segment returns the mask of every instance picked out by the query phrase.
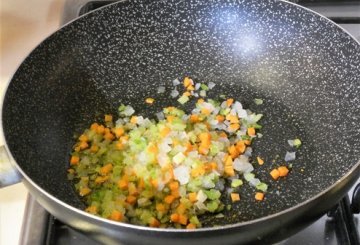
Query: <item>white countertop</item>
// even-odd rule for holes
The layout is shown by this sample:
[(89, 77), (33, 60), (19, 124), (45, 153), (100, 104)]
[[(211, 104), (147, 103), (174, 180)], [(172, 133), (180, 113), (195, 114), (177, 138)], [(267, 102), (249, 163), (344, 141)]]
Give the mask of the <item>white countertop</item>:
[[(0, 89), (0, 95), (3, 96), (3, 91), (12, 75), (22, 61), (32, 49), (36, 47), (41, 41), (58, 28), (60, 21), (64, 0), (1, 0), (0, 7)], [(27, 189), (20, 183), (12, 186), (0, 189), (0, 245), (15, 245), (19, 244), (20, 232), (27, 194)], [(0, 145), (4, 142), (0, 137)], [(2, 98), (0, 98), (0, 103), (2, 103)]]

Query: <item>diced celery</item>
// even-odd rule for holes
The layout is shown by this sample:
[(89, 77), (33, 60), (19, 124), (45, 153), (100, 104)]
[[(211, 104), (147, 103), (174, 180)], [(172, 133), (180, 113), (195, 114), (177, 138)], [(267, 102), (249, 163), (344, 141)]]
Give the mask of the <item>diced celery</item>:
[(201, 89), (205, 91), (208, 91), (209, 89), (209, 88), (206, 84), (202, 83), (200, 86)]
[(231, 183), (231, 187), (234, 188), (241, 186), (243, 183), (244, 182), (240, 179), (233, 179)]
[(260, 190), (264, 192), (266, 192), (268, 188), (268, 185), (262, 182), (260, 183), (257, 185), (256, 184), (256, 189)]
[(180, 104), (184, 104), (188, 102), (189, 101), (189, 97), (185, 95), (183, 95), (177, 100)]
[(208, 211), (211, 212), (215, 212), (217, 209), (219, 205), (218, 201), (211, 201), (207, 203), (206, 206)]
[(219, 199), (221, 195), (220, 191), (213, 189), (209, 189), (211, 190), (205, 190), (204, 192), (206, 195), (210, 200), (214, 200)]
[(293, 143), (296, 148), (299, 148), (300, 147), (302, 143), (300, 139), (295, 139)]
[(256, 105), (260, 105), (263, 104), (263, 100), (261, 99), (255, 98), (254, 101)]
[(255, 174), (251, 173), (246, 173), (244, 174), (244, 178), (246, 181), (250, 181), (250, 180), (255, 178)]

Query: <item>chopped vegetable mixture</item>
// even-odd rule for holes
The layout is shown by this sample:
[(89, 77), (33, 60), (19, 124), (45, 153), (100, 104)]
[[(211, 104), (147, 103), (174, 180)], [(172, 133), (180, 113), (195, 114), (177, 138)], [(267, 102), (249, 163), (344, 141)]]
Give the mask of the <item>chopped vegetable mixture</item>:
[[(117, 121), (112, 115), (105, 115), (103, 124), (93, 123), (77, 140), (70, 158), (69, 179), (74, 180), (76, 189), (88, 205), (87, 212), (112, 220), (153, 227), (168, 227), (194, 229), (202, 226), (198, 216), (206, 212), (218, 213), (226, 208), (220, 199), (224, 188), (224, 180), (229, 179), (232, 192), (226, 194), (233, 203), (242, 200), (237, 190), (243, 184), (243, 180), (254, 187), (255, 199), (260, 201), (264, 199), (268, 186), (254, 175), (254, 166), (250, 163), (252, 141), (257, 137), (257, 130), (262, 127), (258, 123), (262, 116), (245, 109), (240, 102), (230, 98), (219, 101), (199, 98), (190, 114), (174, 106), (164, 108), (162, 112), (156, 114), (158, 120), (151, 119), (136, 115), (134, 109), (129, 105), (120, 105)], [(183, 81), (185, 92), (176, 100), (181, 104), (187, 103), (191, 97), (204, 96), (215, 84), (194, 84), (193, 80), (187, 77)], [(289, 171), (286, 167), (279, 167), (270, 173), (274, 180), (287, 175)], [(152, 98), (147, 98), (144, 102), (150, 105), (157, 102)], [(265, 162), (261, 157), (257, 157), (257, 163), (261, 166)], [(177, 79), (173, 81), (174, 87), (180, 83)], [(172, 90), (171, 95), (179, 94), (177, 90)], [(159, 88), (160, 93), (165, 90)], [(300, 144), (294, 142), (295, 147)]]

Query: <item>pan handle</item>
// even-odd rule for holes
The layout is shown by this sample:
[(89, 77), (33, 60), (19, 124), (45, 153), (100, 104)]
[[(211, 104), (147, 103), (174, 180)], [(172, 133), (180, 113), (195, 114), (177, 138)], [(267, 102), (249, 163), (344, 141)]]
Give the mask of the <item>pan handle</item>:
[(4, 145), (0, 146), (0, 188), (1, 188), (17, 183), (21, 181), (22, 177), (19, 171), (11, 164), (9, 156), (5, 147)]

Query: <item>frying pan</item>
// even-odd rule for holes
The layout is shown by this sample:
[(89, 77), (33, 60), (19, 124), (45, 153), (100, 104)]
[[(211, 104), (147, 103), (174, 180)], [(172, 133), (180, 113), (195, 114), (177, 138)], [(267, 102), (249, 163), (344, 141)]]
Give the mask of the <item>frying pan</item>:
[[(284, 1), (226, 0), (201, 1), (189, 0), (171, 0), (163, 1), (133, 0), (119, 2), (90, 13), (63, 27), (37, 46), (17, 70), (7, 88), (2, 109), (2, 125), (8, 151), (31, 194), (55, 217), (105, 243), (146, 244), (175, 244), (205, 242), (209, 244), (270, 243), (286, 237), (304, 227), (331, 208), (357, 180), (360, 170), (360, 74), (360, 45), (342, 29), (324, 17), (296, 5)], [(150, 228), (115, 222), (93, 216), (83, 211), (84, 205), (66, 176), (74, 133), (79, 133), (94, 121), (100, 121), (105, 112), (116, 114), (116, 108), (122, 103), (132, 105), (140, 115), (151, 117), (163, 107), (177, 104), (169, 95), (172, 88), (171, 80), (187, 75), (206, 82), (214, 82), (216, 85), (207, 98), (215, 98), (221, 93), (242, 102), (245, 107), (263, 115), (261, 133), (265, 136), (254, 142), (255, 155), (265, 156), (266, 164), (254, 170), (270, 187), (264, 202), (254, 202), (254, 189), (243, 187), (240, 192), (242, 199), (229, 211), (224, 212), (225, 218), (221, 219), (208, 215), (201, 217), (205, 227), (194, 231)], [(286, 140), (299, 137), (303, 143), (294, 162), (291, 174), (282, 181), (272, 181), (268, 171), (283, 162), (284, 153), (290, 150)], [(145, 105), (144, 98), (152, 96), (157, 102), (151, 107)], [(165, 86), (167, 91), (163, 94), (156, 93), (158, 86)], [(264, 99), (263, 105), (254, 105), (254, 98)]]

